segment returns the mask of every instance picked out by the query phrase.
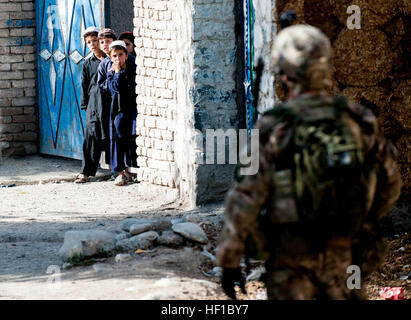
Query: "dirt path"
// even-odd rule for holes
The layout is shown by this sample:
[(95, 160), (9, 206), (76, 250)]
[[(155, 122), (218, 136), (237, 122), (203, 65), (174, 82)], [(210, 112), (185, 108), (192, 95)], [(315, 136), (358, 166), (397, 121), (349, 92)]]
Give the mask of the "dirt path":
[[(121, 224), (126, 217), (149, 218), (165, 216), (177, 218), (190, 212), (176, 204), (166, 204), (161, 198), (149, 199), (139, 195), (139, 184), (133, 184), (123, 187), (115, 187), (110, 180), (79, 185), (67, 182), (24, 185), (0, 189), (0, 299), (177, 299), (226, 299), (218, 283), (218, 279), (205, 275), (203, 266), (211, 263), (201, 252), (199, 248), (187, 246), (178, 250), (165, 247), (156, 247), (150, 252), (133, 255), (133, 260), (122, 263), (116, 263), (113, 257), (92, 261), (86, 265), (68, 269), (62, 269), (63, 264), (58, 255), (58, 251), (62, 245), (65, 232), (70, 230), (99, 229), (119, 233)], [(379, 290), (386, 286), (403, 286), (407, 300), (411, 298), (410, 280), (401, 280), (397, 277), (410, 271), (410, 234), (405, 234), (390, 241), (388, 254), (382, 268), (365, 282), (369, 300), (380, 299)], [(221, 216), (224, 208), (220, 204), (201, 207), (192, 211), (193, 215), (208, 215)], [(247, 284), (250, 294), (247, 298), (256, 299), (256, 293), (261, 287), (261, 283), (251, 282)]]
[[(79, 185), (67, 182), (17, 186), (0, 190), (0, 299), (192, 299), (225, 299), (214, 278), (210, 279), (202, 274), (199, 267), (206, 259), (198, 249), (187, 247), (177, 250), (159, 246), (149, 253), (134, 255), (133, 260), (119, 264), (112, 258), (95, 261), (87, 265), (68, 269), (62, 269), (62, 262), (57, 253), (62, 244), (65, 232), (69, 230), (98, 229), (119, 233), (121, 221), (127, 217), (180, 216), (185, 209), (162, 203), (161, 199), (147, 199), (138, 195), (138, 184), (133, 184), (123, 187), (115, 187), (110, 180)], [(196, 211), (222, 213), (221, 206), (214, 205)]]

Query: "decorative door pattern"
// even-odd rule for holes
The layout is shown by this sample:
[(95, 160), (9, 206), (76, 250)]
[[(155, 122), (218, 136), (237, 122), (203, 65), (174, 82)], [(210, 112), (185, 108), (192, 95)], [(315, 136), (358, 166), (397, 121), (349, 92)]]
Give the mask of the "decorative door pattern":
[(90, 52), (82, 38), (83, 31), (90, 26), (102, 26), (103, 17), (104, 1), (100, 0), (37, 0), (36, 5), (38, 69), (40, 142), (40, 153), (61, 156), (78, 159), (82, 159), (82, 146), (85, 124), (85, 112), (80, 109), (81, 79), (81, 71), (84, 60)]
[(257, 113), (254, 109), (253, 102), (254, 99), (253, 94), (253, 89), (255, 80), (254, 59), (254, 29), (254, 11), (253, 0), (243, 0), (244, 24), (243, 22), (244, 45), (244, 86), (245, 94), (246, 102), (245, 100), (246, 112), (246, 124), (248, 132), (252, 129), (257, 117)]

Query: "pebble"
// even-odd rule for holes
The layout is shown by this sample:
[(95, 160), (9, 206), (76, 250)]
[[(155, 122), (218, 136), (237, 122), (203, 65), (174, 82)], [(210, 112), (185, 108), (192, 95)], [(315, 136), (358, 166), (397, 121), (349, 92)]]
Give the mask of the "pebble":
[(131, 260), (134, 258), (129, 254), (117, 254), (115, 258), (115, 262), (118, 263), (123, 263)]
[(221, 277), (222, 275), (223, 270), (222, 268), (217, 266), (216, 268), (215, 266), (212, 270), (213, 274), (217, 277)]

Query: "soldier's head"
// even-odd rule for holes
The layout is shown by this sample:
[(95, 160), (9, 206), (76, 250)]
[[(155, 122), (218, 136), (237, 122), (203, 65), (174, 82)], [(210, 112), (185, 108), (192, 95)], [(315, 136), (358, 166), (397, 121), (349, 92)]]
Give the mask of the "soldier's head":
[(327, 85), (327, 80), (331, 67), (331, 63), (332, 51), (330, 42), (326, 35), (317, 28), (307, 25), (295, 25), (286, 28), (279, 33), (274, 41), (271, 56), (272, 69), (279, 74), (281, 81), (285, 83), (294, 94), (298, 94), (309, 91), (319, 91), (325, 89)]

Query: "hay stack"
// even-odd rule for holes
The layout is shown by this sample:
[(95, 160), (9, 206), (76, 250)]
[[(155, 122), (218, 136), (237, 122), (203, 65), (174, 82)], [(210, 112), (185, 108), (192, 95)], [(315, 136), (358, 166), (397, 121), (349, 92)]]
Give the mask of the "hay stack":
[(304, 11), (304, 2), (310, 0), (292, 0), (287, 3), (280, 12), (280, 15), (286, 11), (290, 10), (294, 10), (295, 11), (297, 15), (297, 20), (292, 24), (305, 24), (306, 22), (304, 16), (305, 18)]
[[(350, 16), (350, 14), (347, 14), (347, 8), (352, 5), (357, 5), (361, 10), (361, 29), (374, 29), (380, 27), (384, 25), (394, 17), (396, 13), (396, 8), (391, 1), (383, 0), (358, 0), (354, 1), (350, 0), (330, 0), (330, 3), (333, 9), (334, 14), (342, 24), (347, 25), (347, 20)], [(410, 1), (408, 0), (402, 0), (405, 1)]]
[(405, 135), (398, 139), (396, 143), (397, 150), (399, 151), (398, 160), (399, 162), (411, 164), (411, 134), (407, 135)]
[(397, 4), (400, 12), (403, 14), (407, 15), (411, 15), (411, 1), (409, 0), (397, 0)]
[(332, 13), (332, 9), (329, 1), (325, 0), (311, 0), (307, 1), (304, 1), (303, 8), (304, 15), (306, 23), (316, 27), (323, 31), (331, 40), (334, 40), (338, 34), (337, 29), (339, 25), (338, 20), (334, 17)]
[(374, 86), (387, 77), (392, 69), (393, 61), (393, 54), (390, 47), (387, 36), (381, 31), (377, 30), (354, 30), (344, 29), (339, 35), (334, 44), (334, 57), (335, 75), (339, 82), (347, 86), (352, 86), (365, 87)]
[(342, 95), (346, 96), (350, 100), (357, 103), (364, 104), (364, 100), (365, 101), (378, 107), (379, 111), (375, 113), (380, 114), (380, 111), (385, 110), (389, 102), (389, 92), (385, 88), (379, 87), (370, 87), (366, 88), (354, 87), (348, 87), (342, 91)]
[(387, 34), (389, 37), (390, 43), (393, 48), (396, 48), (404, 37), (405, 35), (405, 28), (404, 24), (403, 19), (402, 17), (396, 17), (392, 22), (386, 25), (385, 29), (384, 29)]
[(394, 92), (393, 99), (391, 107), (392, 115), (401, 125), (405, 130), (411, 133), (411, 79), (406, 81), (401, 81), (400, 85), (396, 89)]

